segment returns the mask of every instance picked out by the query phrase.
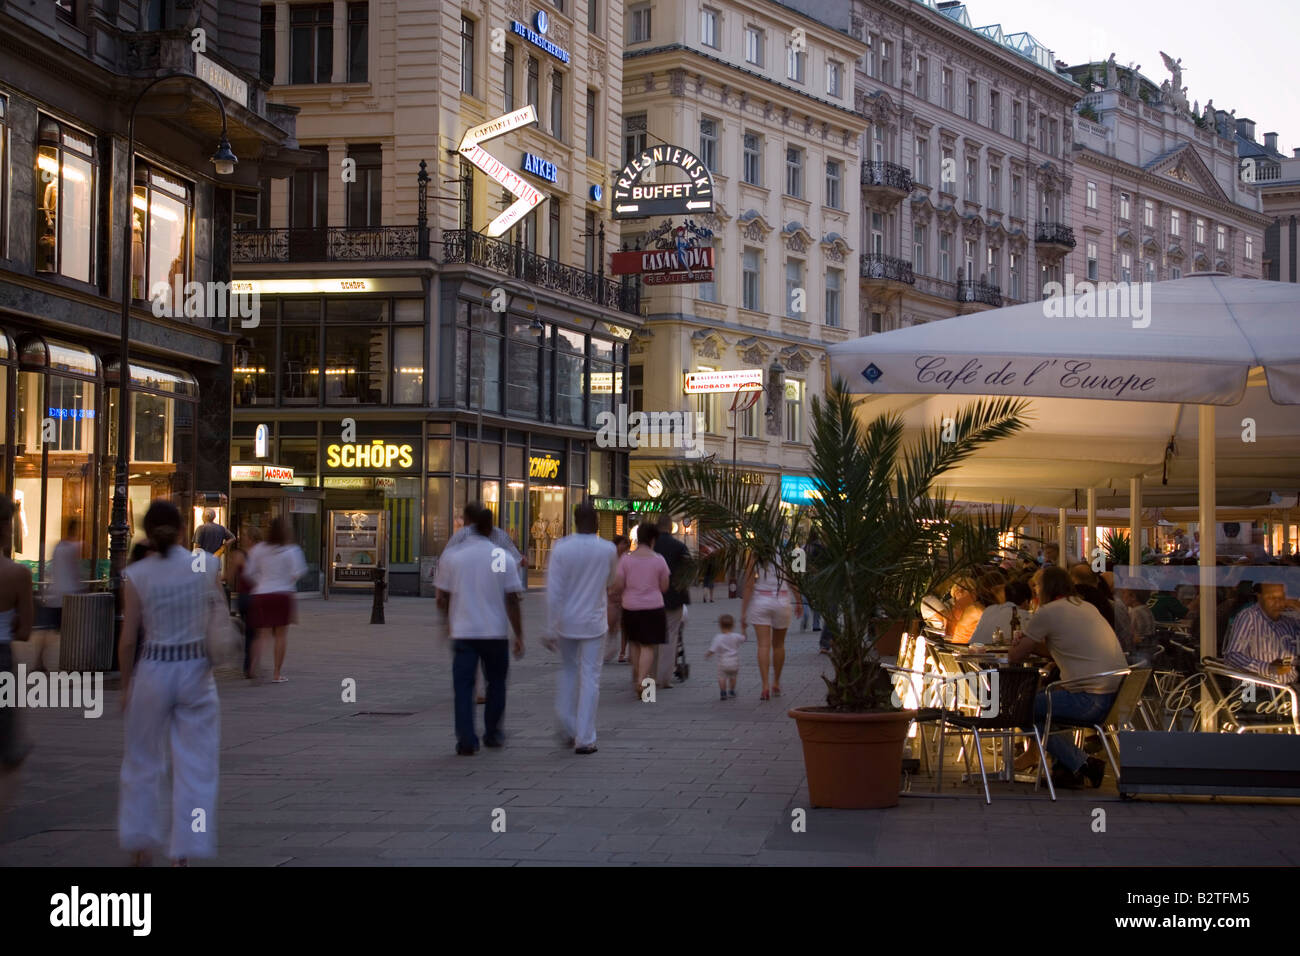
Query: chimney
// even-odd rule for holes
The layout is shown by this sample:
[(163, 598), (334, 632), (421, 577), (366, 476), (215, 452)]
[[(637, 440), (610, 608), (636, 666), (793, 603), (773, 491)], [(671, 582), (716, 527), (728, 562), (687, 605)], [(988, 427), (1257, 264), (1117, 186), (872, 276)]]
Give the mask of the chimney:
[(1247, 118), (1240, 118), (1236, 120), (1237, 126), (1237, 133), (1251, 142), (1255, 142), (1255, 122)]
[(1274, 153), (1278, 151), (1277, 143), (1278, 133), (1274, 132), (1271, 132), (1264, 134), (1265, 142), (1265, 146), (1267, 150)]

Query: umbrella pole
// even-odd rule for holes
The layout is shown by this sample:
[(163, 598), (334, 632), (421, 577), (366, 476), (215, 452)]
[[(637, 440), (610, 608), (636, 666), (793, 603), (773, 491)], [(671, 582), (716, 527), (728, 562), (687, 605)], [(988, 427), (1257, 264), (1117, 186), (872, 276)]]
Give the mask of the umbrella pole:
[(1063, 567), (1068, 567), (1067, 548), (1067, 512), (1065, 508), (1058, 509), (1058, 534), (1059, 564)]
[[(1216, 503), (1217, 497), (1215, 428), (1216, 410), (1214, 405), (1201, 405), (1198, 409), (1198, 457), (1200, 552), (1200, 652), (1202, 658), (1217, 655), (1216, 606)], [(1207, 689), (1203, 685), (1201, 702), (1206, 719), (1202, 722), (1202, 731), (1217, 732), (1217, 718), (1211, 711), (1212, 706)]]
[(1097, 503), (1096, 488), (1090, 486), (1087, 490), (1087, 512), (1086, 553), (1083, 557), (1083, 561), (1090, 564), (1094, 559), (1094, 553), (1098, 546), (1097, 535)]
[(1131, 577), (1136, 577), (1141, 566), (1141, 535), (1142, 521), (1141, 517), (1143, 484), (1141, 475), (1130, 478), (1130, 546), (1129, 573)]

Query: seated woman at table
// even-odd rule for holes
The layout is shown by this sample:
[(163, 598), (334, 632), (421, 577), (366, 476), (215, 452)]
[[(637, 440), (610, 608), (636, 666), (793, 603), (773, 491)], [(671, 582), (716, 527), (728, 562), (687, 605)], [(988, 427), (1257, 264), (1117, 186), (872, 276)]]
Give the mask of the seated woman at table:
[(969, 644), (982, 614), (982, 608), (977, 604), (975, 585), (972, 579), (965, 575), (956, 579), (951, 588), (953, 602), (945, 617), (945, 633), (953, 644)]
[(1087, 563), (1079, 563), (1070, 567), (1070, 576), (1078, 596), (1095, 607), (1111, 627), (1115, 629), (1115, 611), (1113, 605), (1100, 589), (1098, 577)]
[[(1062, 680), (1070, 681), (1128, 667), (1127, 660), (1114, 632), (1095, 607), (1078, 597), (1068, 573), (1060, 568), (1045, 568), (1039, 586), (1040, 608), (1026, 627), (1021, 640), (1012, 645), (1008, 661), (1015, 666), (1035, 655), (1051, 658), (1059, 666)], [(1123, 677), (1112, 677), (1087, 681), (1071, 690), (1052, 691), (1052, 717), (1090, 723), (1103, 719), (1113, 702)], [(1098, 788), (1105, 771), (1105, 762), (1087, 756), (1064, 735), (1053, 735), (1046, 747), (1056, 761), (1052, 779), (1055, 786), (1078, 789), (1085, 781)], [(1041, 730), (1047, 710), (1047, 692), (1039, 691), (1035, 705), (1035, 718)], [(1039, 761), (1033, 744), (1028, 752), (1016, 761), (1017, 770), (1031, 770)]]
[(976, 605), (982, 608), (981, 616), (969, 643), (987, 645), (994, 643), (993, 637), (995, 629), (1001, 628), (1006, 642), (1011, 640), (1011, 619), (1013, 610), (1019, 611), (1017, 605), (1008, 599), (1006, 591), (1008, 583), (1000, 572), (994, 571), (980, 576), (976, 583)]
[(1022, 623), (1026, 622), (1033, 605), (1033, 591), (1029, 583), (1029, 578), (1026, 576), (1010, 580), (1005, 587), (1005, 596), (1007, 601), (1016, 605), (1020, 612), (1020, 619)]

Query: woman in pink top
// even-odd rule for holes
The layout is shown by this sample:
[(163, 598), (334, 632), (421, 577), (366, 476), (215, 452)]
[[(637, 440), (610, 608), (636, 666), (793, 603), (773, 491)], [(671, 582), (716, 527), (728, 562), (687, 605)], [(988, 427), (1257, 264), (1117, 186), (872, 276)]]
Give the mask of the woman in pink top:
[(621, 598), (623, 632), (629, 643), (633, 666), (634, 692), (637, 698), (641, 698), (641, 683), (654, 666), (655, 646), (667, 643), (667, 622), (663, 596), (670, 584), (670, 571), (664, 558), (653, 549), (659, 533), (654, 523), (646, 522), (638, 526), (636, 534), (637, 547), (619, 559), (612, 591)]

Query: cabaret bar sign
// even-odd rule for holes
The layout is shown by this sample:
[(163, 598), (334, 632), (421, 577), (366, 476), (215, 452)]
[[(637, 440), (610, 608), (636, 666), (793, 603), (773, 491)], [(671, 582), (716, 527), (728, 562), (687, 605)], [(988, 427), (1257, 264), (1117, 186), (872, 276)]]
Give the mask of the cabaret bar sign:
[(469, 129), (462, 138), (458, 151), (466, 160), (481, 170), (515, 197), (516, 201), (490, 223), (484, 230), (489, 237), (501, 236), (546, 198), (541, 192), (482, 148), (479, 144), (536, 122), (535, 109), (531, 104), (520, 109)]
[[(714, 185), (711, 173), (698, 157), (682, 147), (665, 145), (647, 149), (627, 163), (616, 181), (612, 196), (613, 218), (617, 219), (683, 215), (714, 210)], [(687, 182), (662, 182), (641, 184), (641, 180), (648, 170), (660, 167), (674, 167), (686, 174)]]
[(615, 275), (654, 273), (693, 272), (701, 270), (712, 270), (714, 266), (713, 247), (677, 250), (657, 250), (618, 252), (612, 255), (611, 273)]
[(702, 394), (745, 391), (763, 391), (763, 371), (759, 369), (714, 371), (689, 373), (685, 377), (685, 394)]

